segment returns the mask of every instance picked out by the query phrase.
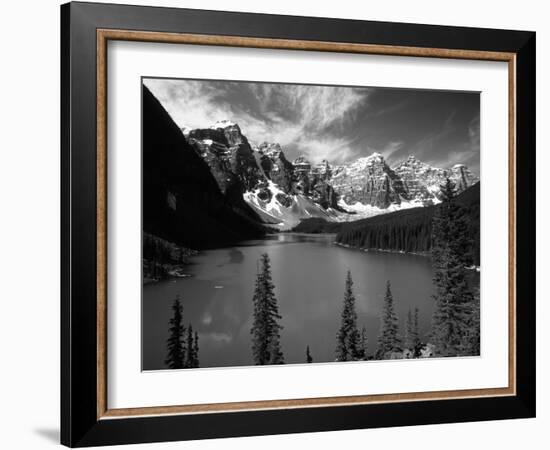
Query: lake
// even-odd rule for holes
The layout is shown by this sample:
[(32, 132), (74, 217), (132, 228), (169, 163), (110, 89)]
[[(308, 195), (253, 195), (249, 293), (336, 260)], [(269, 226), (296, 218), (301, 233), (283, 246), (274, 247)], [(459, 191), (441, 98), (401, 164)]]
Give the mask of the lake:
[(143, 370), (163, 369), (171, 308), (174, 299), (179, 293), (183, 306), (184, 324), (190, 323), (199, 334), (200, 367), (219, 367), (252, 365), (250, 332), (253, 306), (252, 299), (259, 258), (263, 252), (269, 255), (282, 324), (281, 341), (286, 363), (304, 363), (308, 344), (315, 362), (333, 362), (342, 306), (346, 271), (350, 270), (353, 278), (359, 329), (365, 324), (369, 341), (368, 354), (374, 353), (380, 322), (379, 318), (385, 292), (386, 281), (390, 279), (402, 336), (408, 308), (418, 307), (421, 337), (429, 332), (433, 305), (431, 259), (425, 256), (382, 252), (366, 252), (334, 245), (334, 235), (309, 235), (293, 233), (280, 233), (258, 240), (245, 241), (234, 247), (202, 251), (191, 259), (185, 270), (191, 277), (172, 279), (143, 286), (143, 307)]

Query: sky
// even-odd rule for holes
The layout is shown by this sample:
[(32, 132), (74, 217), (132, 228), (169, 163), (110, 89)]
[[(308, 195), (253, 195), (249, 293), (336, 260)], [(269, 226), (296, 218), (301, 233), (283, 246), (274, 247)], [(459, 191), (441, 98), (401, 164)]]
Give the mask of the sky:
[(252, 144), (267, 142), (280, 144), (289, 161), (303, 155), (314, 164), (326, 158), (332, 164), (347, 163), (376, 152), (382, 153), (390, 165), (394, 165), (412, 155), (423, 161), (436, 167), (448, 168), (458, 163), (466, 164), (475, 174), (479, 175), (480, 128), (480, 93), (372, 87), (351, 87), (227, 81), (145, 78), (143, 82), (161, 103), (179, 127), (207, 128), (220, 120), (229, 120), (239, 124), (242, 132)]

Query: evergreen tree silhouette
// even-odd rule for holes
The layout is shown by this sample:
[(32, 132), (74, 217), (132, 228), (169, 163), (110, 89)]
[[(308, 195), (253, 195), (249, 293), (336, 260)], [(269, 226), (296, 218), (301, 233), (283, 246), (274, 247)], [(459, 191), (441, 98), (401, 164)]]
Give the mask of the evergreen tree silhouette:
[(461, 218), (460, 207), (456, 204), (454, 184), (447, 178), (445, 185), (441, 186), (442, 202), (433, 217), (432, 230), (433, 234), (432, 263), (434, 275), (433, 280), (436, 291), (434, 297), (435, 306), (432, 321), (432, 328), (431, 339), (435, 347), (434, 351), (436, 356), (456, 356), (469, 354), (470, 349), (469, 336), (476, 330), (472, 330), (473, 296), (467, 282), (465, 265), (471, 258), (466, 254), (468, 246), (468, 239), (464, 222)]
[(472, 303), (471, 314), (466, 338), (467, 352), (468, 355), (475, 356), (480, 355), (480, 309), (479, 290), (475, 295)]
[(194, 368), (198, 368), (200, 364), (199, 359), (199, 339), (198, 334), (195, 330), (194, 341), (193, 353), (194, 355)]
[(186, 355), (185, 368), (195, 368), (194, 343), (194, 338), (193, 329), (190, 323), (187, 328)]
[(419, 322), (419, 308), (415, 306), (414, 314), (413, 331), (414, 329), (413, 337), (414, 335), (413, 341), (415, 352), (415, 357), (416, 357), (420, 356), (420, 352), (422, 344), (421, 341), (420, 337)]
[(313, 359), (311, 355), (309, 345), (306, 348), (306, 362), (308, 363), (312, 363), (313, 361)]
[(418, 308), (415, 308), (414, 316), (411, 309), (409, 308), (406, 321), (405, 328), (405, 334), (403, 344), (403, 349), (409, 351), (411, 357), (416, 357), (417, 347), (419, 343), (418, 328)]
[(391, 291), (391, 285), (388, 279), (386, 287), (386, 291), (381, 319), (381, 327), (378, 339), (378, 345), (376, 355), (377, 359), (384, 359), (391, 357), (391, 353), (400, 351), (400, 340), (398, 334), (398, 319), (395, 310), (393, 297)]
[(278, 308), (277, 300), (275, 296), (271, 273), (270, 260), (268, 254), (262, 254), (260, 261), (260, 269), (257, 275), (253, 300), (254, 309), (253, 312), (253, 322), (251, 330), (252, 338), (252, 350), (254, 362), (258, 365), (275, 364), (284, 364), (284, 358), (280, 341), (280, 331), (282, 327), (278, 322), (281, 318)]
[(183, 326), (182, 317), (183, 309), (180, 300), (179, 295), (177, 295), (173, 303), (172, 309), (173, 311), (173, 315), (169, 322), (169, 337), (167, 341), (167, 355), (164, 363), (171, 369), (180, 369), (185, 367), (185, 344), (184, 339), (185, 327)]
[(348, 270), (346, 278), (344, 295), (343, 308), (341, 315), (341, 325), (337, 335), (336, 360), (341, 361), (358, 360), (364, 358), (360, 346), (360, 339), (359, 332), (357, 328), (357, 316), (355, 308), (355, 297), (353, 291), (353, 283), (350, 270)]
[(367, 327), (363, 326), (361, 332), (360, 343), (360, 347), (361, 359), (362, 359), (366, 360), (367, 358), (368, 352), (367, 354), (368, 348), (368, 340), (367, 335), (366, 328)]

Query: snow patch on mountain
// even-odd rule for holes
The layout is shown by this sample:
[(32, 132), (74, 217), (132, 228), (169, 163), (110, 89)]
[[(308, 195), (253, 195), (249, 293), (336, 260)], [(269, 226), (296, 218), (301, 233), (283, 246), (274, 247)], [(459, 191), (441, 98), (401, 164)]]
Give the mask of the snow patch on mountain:
[(426, 206), (423, 201), (417, 199), (410, 201), (404, 200), (399, 204), (392, 204), (386, 208), (382, 208), (358, 202), (351, 204), (347, 204), (344, 199), (339, 199), (338, 205), (343, 209), (352, 213), (345, 216), (346, 221), (357, 220), (391, 212), (407, 209)]
[(411, 156), (397, 165), (389, 165), (382, 154), (376, 152), (346, 164), (332, 166), (327, 160), (314, 164), (302, 155), (293, 161), (287, 160), (280, 144), (264, 142), (253, 146), (236, 123), (229, 120), (221, 120), (207, 128), (188, 130), (186, 126), (181, 129), (188, 141), (208, 165), (222, 193), (231, 192), (242, 197), (260, 220), (269, 226), (284, 230), (291, 229), (303, 219), (312, 218), (323, 218), (330, 221), (350, 221), (403, 209), (426, 206), (440, 202), (440, 186), (448, 177), (454, 182), (458, 192), (462, 192), (479, 180), (464, 164), (457, 164), (448, 169), (433, 167)]
[(288, 195), (275, 184), (269, 180), (267, 186), (243, 193), (243, 197), (246, 203), (256, 211), (265, 223), (282, 231), (291, 229), (297, 225), (302, 219), (313, 218), (323, 218), (330, 221), (337, 220), (344, 217), (343, 214), (330, 208), (326, 210), (310, 199), (302, 194)]
[(210, 129), (224, 129), (228, 127), (232, 127), (237, 125), (236, 123), (229, 120), (224, 119), (224, 120), (217, 121), (214, 125), (210, 126)]

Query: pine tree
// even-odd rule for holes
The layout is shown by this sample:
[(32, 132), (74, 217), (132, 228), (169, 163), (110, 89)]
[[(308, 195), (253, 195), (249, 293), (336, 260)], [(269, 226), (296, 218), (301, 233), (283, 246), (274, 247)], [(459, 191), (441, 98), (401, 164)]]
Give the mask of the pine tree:
[(360, 344), (360, 339), (359, 332), (357, 328), (357, 316), (355, 308), (355, 297), (353, 293), (353, 283), (350, 270), (348, 270), (346, 279), (343, 306), (341, 317), (341, 325), (337, 335), (336, 360), (341, 361), (358, 360), (364, 357), (361, 351)]
[(367, 354), (368, 348), (368, 340), (367, 335), (366, 328), (367, 327), (363, 326), (361, 331), (360, 344), (361, 359), (362, 359), (366, 360), (367, 358), (368, 352)]
[(180, 369), (185, 367), (185, 345), (184, 338), (185, 328), (182, 322), (182, 315), (183, 309), (178, 295), (175, 299), (172, 307), (173, 315), (169, 322), (169, 332), (170, 334), (167, 343), (168, 352), (164, 363), (171, 369)]
[(400, 351), (400, 340), (398, 334), (398, 319), (394, 307), (394, 302), (392, 294), (390, 281), (388, 279), (386, 287), (386, 291), (381, 319), (381, 327), (378, 339), (378, 346), (376, 354), (377, 359), (384, 359), (391, 357), (391, 353)]
[(413, 316), (410, 308), (409, 308), (406, 321), (405, 328), (405, 334), (403, 344), (404, 350), (408, 350), (414, 353), (414, 327)]
[(434, 214), (432, 228), (433, 235), (432, 262), (434, 274), (433, 280), (435, 287), (435, 307), (432, 322), (432, 329), (431, 338), (435, 347), (435, 356), (457, 356), (467, 354), (469, 350), (468, 337), (471, 332), (472, 320), (471, 322), (473, 297), (467, 282), (465, 265), (468, 261), (469, 256), (465, 255), (467, 238), (465, 227), (459, 208), (455, 201), (455, 191), (453, 183), (447, 179), (445, 184), (441, 187), (442, 201)]
[(413, 341), (415, 352), (415, 357), (421, 356), (420, 355), (421, 343), (419, 327), (419, 311), (418, 307), (415, 307), (414, 313), (414, 317), (413, 330), (414, 330), (413, 335), (414, 336)]
[(195, 330), (194, 341), (193, 353), (194, 355), (194, 366), (195, 368), (199, 368), (199, 341), (198, 334)]
[(467, 354), (471, 356), (476, 356), (480, 355), (480, 306), (479, 289), (474, 295), (474, 298), (472, 304), (470, 320), (466, 339), (467, 343)]
[(413, 358), (419, 356), (420, 346), (420, 342), (418, 324), (418, 308), (415, 308), (414, 315), (409, 307), (405, 327), (405, 335), (403, 343), (403, 349), (408, 351), (409, 357)]
[(308, 363), (312, 363), (313, 361), (313, 359), (311, 355), (309, 345), (306, 348), (306, 362)]
[(195, 368), (194, 361), (195, 363), (194, 350), (194, 336), (192, 326), (193, 325), (189, 324), (187, 329), (188, 333), (187, 332), (186, 352), (185, 350), (186, 355), (185, 368)]
[(256, 365), (275, 364), (284, 364), (284, 358), (280, 342), (280, 331), (282, 327), (278, 322), (281, 318), (278, 309), (277, 300), (274, 293), (274, 285), (272, 281), (269, 255), (263, 254), (260, 261), (261, 268), (257, 276), (253, 301), (254, 306), (253, 317), (253, 323), (251, 331), (252, 337), (252, 349), (254, 361)]

